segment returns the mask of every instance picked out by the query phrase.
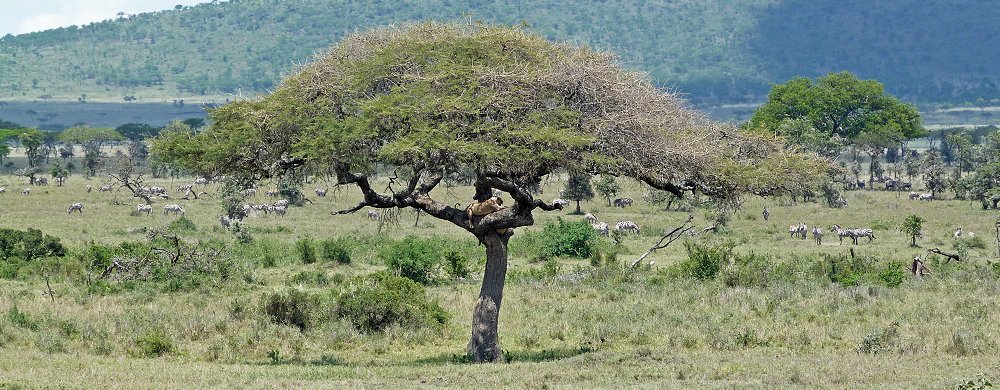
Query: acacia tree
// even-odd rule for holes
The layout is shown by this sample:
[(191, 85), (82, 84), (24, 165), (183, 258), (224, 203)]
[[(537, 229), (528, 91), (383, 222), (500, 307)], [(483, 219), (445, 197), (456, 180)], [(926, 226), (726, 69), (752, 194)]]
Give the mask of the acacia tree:
[(620, 185), (617, 182), (614, 176), (604, 175), (599, 180), (594, 183), (594, 189), (606, 199), (609, 207), (612, 206), (612, 198), (616, 196), (622, 190)]
[(119, 142), (126, 139), (123, 135), (114, 129), (110, 128), (96, 128), (90, 127), (79, 126), (69, 128), (59, 135), (59, 140), (69, 144), (80, 144), (84, 150), (84, 164), (88, 170), (90, 176), (94, 176), (102, 163), (104, 155), (101, 148), (107, 144), (113, 142)]
[[(691, 190), (729, 201), (745, 192), (768, 193), (788, 180), (787, 171), (824, 173), (827, 163), (788, 151), (780, 144), (740, 133), (737, 129), (709, 122), (702, 115), (686, 110), (676, 96), (657, 90), (646, 75), (621, 70), (613, 56), (566, 44), (552, 43), (519, 28), (426, 23), (351, 35), (282, 81), (273, 93), (258, 99), (233, 102), (210, 112), (211, 126), (199, 131), (165, 131), (153, 144), (153, 151), (166, 161), (178, 163), (197, 174), (247, 182), (298, 174), (303, 169), (334, 172), (339, 185), (355, 185), (364, 197), (359, 204), (332, 214), (350, 213), (369, 207), (382, 209), (413, 208), (474, 235), (485, 247), (487, 260), (480, 293), (474, 308), (468, 353), (477, 363), (502, 360), (498, 339), (498, 322), (507, 267), (508, 242), (515, 228), (534, 224), (534, 210), (552, 211), (561, 207), (534, 198), (529, 190), (555, 170), (595, 174), (625, 175), (678, 195)], [(435, 192), (447, 172), (464, 171), (474, 174), (472, 200), (485, 203), (498, 190), (514, 199), (501, 210), (469, 219), (465, 207), (435, 200), (444, 190)], [(388, 167), (395, 172), (388, 188), (379, 192), (370, 180), (377, 167)]]
[(590, 183), (591, 179), (591, 175), (578, 173), (576, 174), (570, 174), (569, 179), (566, 185), (563, 195), (565, 199), (571, 200), (576, 202), (576, 207), (575, 214), (582, 214), (579, 202), (593, 199), (594, 195), (593, 189)]

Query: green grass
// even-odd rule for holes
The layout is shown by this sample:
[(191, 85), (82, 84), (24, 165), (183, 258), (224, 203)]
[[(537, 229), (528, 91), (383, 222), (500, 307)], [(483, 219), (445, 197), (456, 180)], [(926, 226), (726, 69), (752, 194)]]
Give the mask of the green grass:
[[(328, 212), (356, 205), (358, 193), (347, 187), (302, 208), (291, 208), (286, 217), (250, 217), (247, 222), (256, 242), (233, 250), (238, 275), (225, 279), (210, 275), (193, 287), (172, 289), (163, 284), (141, 283), (104, 296), (88, 289), (87, 280), (70, 266), (47, 268), (56, 300), (52, 303), (40, 272), (15, 280), (0, 279), (0, 387), (205, 387), (468, 387), (481, 382), (516, 388), (701, 387), (790, 387), (881, 388), (951, 387), (982, 372), (995, 382), (1000, 368), (998, 274), (987, 262), (997, 260), (992, 227), (998, 216), (966, 201), (916, 202), (889, 192), (847, 191), (848, 208), (831, 210), (812, 203), (792, 205), (784, 198), (747, 198), (725, 232), (685, 238), (706, 245), (734, 243), (736, 253), (765, 255), (793, 271), (761, 287), (726, 287), (718, 278), (704, 281), (670, 276), (670, 268), (687, 257), (680, 241), (646, 258), (656, 263), (631, 272), (616, 267), (592, 268), (589, 259), (556, 258), (557, 273), (529, 272), (549, 265), (533, 262), (532, 248), (512, 246), (509, 277), (500, 324), (501, 345), (513, 363), (498, 365), (470, 365), (461, 359), (469, 334), (469, 320), (482, 273), (482, 247), (458, 228), (423, 215), (415, 228), (413, 212), (402, 211), (398, 225), (380, 227), (362, 214), (331, 217)], [(264, 294), (292, 287), (331, 297), (349, 277), (384, 269), (378, 249), (407, 235), (462, 241), (456, 248), (470, 257), (471, 278), (433, 283), (427, 291), (452, 317), (441, 330), (391, 327), (383, 335), (358, 332), (345, 320), (326, 321), (304, 331), (269, 321), (260, 304)], [(9, 193), (0, 196), (0, 228), (36, 228), (60, 238), (76, 252), (90, 241), (110, 244), (144, 240), (143, 233), (127, 233), (131, 227), (163, 228), (177, 218), (162, 215), (162, 201), (151, 217), (128, 215), (138, 201), (123, 194), (84, 193), (85, 183), (99, 187), (100, 181), (73, 176), (64, 187), (35, 187), (31, 196), (18, 195), (25, 179), (2, 175), (0, 183)], [(954, 252), (951, 232), (958, 226), (985, 239), (985, 248), (970, 248), (964, 263), (927, 262), (934, 273), (922, 280), (906, 277), (898, 288), (865, 283), (855, 286), (823, 281), (809, 270), (826, 255), (847, 255), (850, 244), (839, 245), (828, 233), (824, 244), (788, 238), (787, 226), (801, 221), (811, 226), (877, 226), (875, 243), (855, 246), (855, 252), (886, 266), (894, 261), (903, 264), (932, 246)], [(631, 262), (689, 213), (661, 211), (641, 201), (642, 187), (626, 181), (624, 195), (637, 199), (636, 207), (612, 209), (601, 200), (584, 203), (584, 209), (611, 223), (627, 219), (642, 225), (643, 235), (626, 235), (618, 260)], [(196, 230), (180, 233), (187, 241), (234, 240), (216, 225), (222, 209), (215, 197), (182, 203)], [(316, 241), (339, 236), (352, 255), (350, 265), (321, 259), (303, 265), (293, 245), (304, 236)], [(927, 219), (919, 248), (912, 248), (897, 225), (910, 213)], [(577, 220), (566, 211), (536, 213), (536, 226), (516, 229), (515, 239), (536, 233), (558, 217)], [(449, 204), (468, 202), (471, 187), (436, 189), (434, 198)], [(696, 227), (709, 226), (710, 210), (694, 209)], [(544, 199), (550, 200), (563, 183), (556, 179), (546, 182)], [(66, 206), (77, 201), (85, 203), (85, 214), (66, 215)], [(151, 181), (171, 189), (191, 181)], [(759, 216), (764, 205), (771, 210), (770, 222)]]

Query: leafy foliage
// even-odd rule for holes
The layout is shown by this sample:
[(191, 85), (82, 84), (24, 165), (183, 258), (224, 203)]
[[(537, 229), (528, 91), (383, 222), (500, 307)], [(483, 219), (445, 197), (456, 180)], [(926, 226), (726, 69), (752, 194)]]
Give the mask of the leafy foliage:
[(429, 300), (423, 287), (410, 279), (393, 275), (386, 271), (373, 274), (358, 276), (350, 280), (337, 298), (337, 316), (348, 320), (359, 330), (367, 332), (380, 332), (393, 325), (397, 325), (409, 328), (419, 328), (426, 327), (437, 328), (448, 321), (449, 315), (437, 302)]
[(274, 323), (298, 327), (302, 332), (315, 325), (320, 318), (321, 302), (319, 297), (308, 292), (295, 289), (290, 289), (286, 291), (278, 291), (267, 294), (261, 299), (264, 312)]
[(567, 221), (560, 218), (554, 223), (547, 223), (542, 230), (540, 238), (540, 252), (541, 257), (565, 256), (579, 258), (589, 258), (597, 245), (597, 236), (593, 228), (585, 221)]
[(382, 249), (379, 255), (389, 269), (394, 270), (402, 276), (419, 283), (424, 284), (432, 283), (437, 277), (444, 255), (443, 243), (436, 239), (426, 239), (413, 236), (409, 236)]
[(922, 235), (922, 225), (926, 220), (914, 214), (907, 216), (899, 227), (900, 231), (906, 234), (911, 238), (911, 246), (916, 246), (916, 238), (921, 237)]

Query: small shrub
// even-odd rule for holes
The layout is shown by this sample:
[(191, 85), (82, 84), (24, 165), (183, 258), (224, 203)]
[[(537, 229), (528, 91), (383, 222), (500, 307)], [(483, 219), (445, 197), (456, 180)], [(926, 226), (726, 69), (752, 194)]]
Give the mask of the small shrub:
[(181, 217), (170, 222), (168, 226), (168, 231), (179, 232), (196, 232), (197, 228), (193, 221), (192, 221), (185, 216), (181, 216)]
[(38, 326), (37, 322), (32, 319), (24, 312), (18, 309), (17, 306), (12, 306), (7, 312), (7, 318), (9, 322), (18, 327), (31, 330), (37, 330)]
[(466, 278), (470, 275), (469, 263), (469, 259), (463, 254), (455, 250), (448, 250), (445, 255), (445, 259), (446, 271), (449, 276), (453, 278)]
[(897, 262), (892, 262), (889, 267), (879, 272), (878, 279), (881, 284), (887, 287), (896, 287), (902, 284), (906, 277), (906, 273), (903, 265)]
[(898, 341), (898, 330), (899, 326), (896, 322), (883, 329), (877, 329), (868, 334), (864, 338), (856, 349), (856, 353), (874, 355), (891, 351)]
[(154, 357), (161, 356), (165, 354), (173, 352), (175, 348), (172, 340), (163, 330), (154, 330), (145, 333), (135, 339), (135, 343), (138, 350), (137, 355), (145, 357)]
[(386, 266), (403, 276), (421, 284), (430, 284), (436, 279), (443, 257), (443, 244), (435, 239), (424, 239), (413, 236), (409, 236), (380, 250), (380, 256), (385, 262)]
[(302, 238), (297, 240), (295, 244), (295, 249), (300, 261), (304, 264), (311, 264), (317, 262), (317, 257), (314, 248), (312, 244), (312, 240), (308, 238)]
[(0, 260), (6, 260), (14, 258), (29, 261), (45, 257), (61, 257), (66, 255), (66, 248), (61, 244), (59, 239), (55, 237), (43, 234), (40, 230), (29, 228), (25, 231), (9, 229), (0, 229)]
[(564, 256), (580, 258), (589, 258), (596, 242), (596, 234), (593, 228), (585, 221), (574, 221), (568, 222), (560, 218), (556, 223), (546, 223), (541, 234), (541, 251), (551, 256)]
[(714, 247), (689, 242), (685, 242), (685, 247), (688, 253), (688, 258), (684, 260), (677, 265), (677, 270), (681, 275), (701, 280), (714, 279), (719, 272), (723, 264), (728, 262), (729, 257), (732, 255), (733, 244), (725, 244), (720, 246)]
[(769, 285), (774, 268), (768, 257), (751, 253), (746, 255), (731, 254), (731, 262), (724, 267), (720, 269), (718, 276), (726, 287), (765, 287)]
[(304, 331), (316, 324), (319, 318), (320, 306), (320, 298), (307, 292), (295, 289), (290, 289), (284, 292), (273, 292), (269, 294), (265, 294), (262, 299), (264, 312), (272, 322), (280, 324), (298, 327), (300, 331)]
[(322, 241), (321, 244), (322, 256), (325, 261), (333, 261), (339, 264), (351, 264), (351, 257), (350, 252), (345, 242), (329, 238)]
[(352, 278), (337, 298), (337, 316), (349, 320), (357, 330), (365, 332), (379, 332), (394, 324), (412, 328), (427, 327), (439, 327), (447, 321), (449, 316), (439, 304), (427, 298), (424, 288), (409, 278), (399, 277), (386, 271)]
[(959, 390), (984, 390), (987, 388), (991, 388), (994, 386), (984, 373), (978, 373), (976, 378), (961, 382), (955, 387)]

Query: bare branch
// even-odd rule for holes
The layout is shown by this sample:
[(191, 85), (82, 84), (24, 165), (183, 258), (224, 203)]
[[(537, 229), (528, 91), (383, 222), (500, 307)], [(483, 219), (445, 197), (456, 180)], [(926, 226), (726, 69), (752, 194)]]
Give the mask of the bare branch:
[(683, 236), (683, 234), (694, 228), (693, 224), (689, 226), (693, 219), (693, 215), (689, 215), (688, 219), (682, 224), (666, 234), (652, 247), (636, 260), (631, 263), (630, 267), (635, 267), (644, 259), (649, 255), (659, 249), (665, 248), (678, 239)]

